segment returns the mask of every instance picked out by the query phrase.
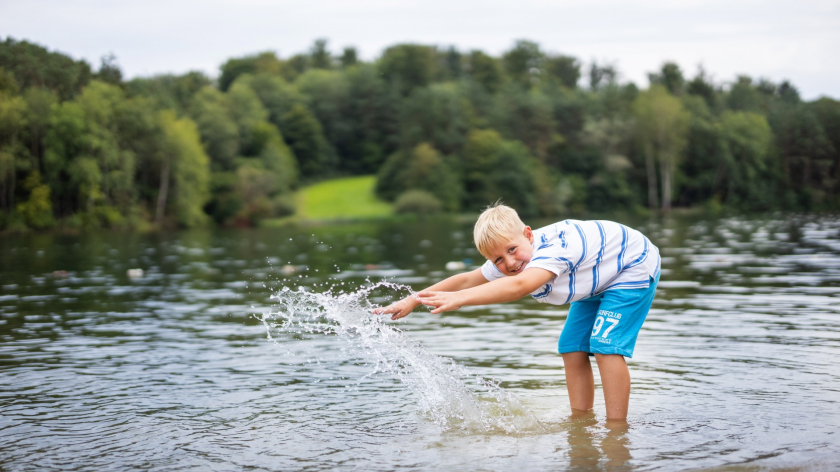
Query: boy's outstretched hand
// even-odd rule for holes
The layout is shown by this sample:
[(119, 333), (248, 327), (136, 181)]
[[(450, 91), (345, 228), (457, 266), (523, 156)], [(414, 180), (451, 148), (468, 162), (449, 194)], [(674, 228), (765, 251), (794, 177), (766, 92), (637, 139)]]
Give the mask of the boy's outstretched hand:
[(406, 316), (411, 313), (412, 310), (421, 304), (413, 294), (403, 299), (393, 303), (385, 307), (379, 308), (373, 310), (373, 314), (392, 314), (391, 319), (396, 320)]
[(429, 291), (427, 290), (418, 293), (417, 297), (420, 303), (433, 308), (431, 311), (432, 314), (438, 314), (447, 311), (457, 310), (463, 306), (463, 302), (458, 292)]

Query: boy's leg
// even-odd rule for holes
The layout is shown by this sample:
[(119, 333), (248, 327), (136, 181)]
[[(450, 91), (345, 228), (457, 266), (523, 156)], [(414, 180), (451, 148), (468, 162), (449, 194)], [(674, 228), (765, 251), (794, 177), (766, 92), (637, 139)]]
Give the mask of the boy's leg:
[(591, 364), (589, 358), (589, 341), (599, 304), (600, 296), (590, 299), (572, 303), (558, 343), (558, 350), (564, 361), (566, 381), (571, 407), (576, 410), (588, 410), (593, 407), (594, 397), (594, 379)]
[(590, 338), (590, 348), (596, 358), (604, 391), (607, 414), (609, 420), (625, 419), (627, 415), (631, 382), (628, 368), (624, 357), (632, 357), (638, 334), (652, 304), (659, 278), (658, 274), (656, 278), (651, 278), (649, 287), (644, 289), (613, 290), (602, 293), (602, 297)]
[(571, 407), (576, 410), (589, 410), (593, 408), (594, 400), (594, 378), (588, 353), (579, 351), (577, 352), (568, 352), (562, 354), (564, 362), (567, 387)]
[(601, 354), (595, 353), (604, 392), (606, 411), (608, 420), (625, 419), (627, 416), (631, 383), (628, 367), (623, 356), (619, 354)]

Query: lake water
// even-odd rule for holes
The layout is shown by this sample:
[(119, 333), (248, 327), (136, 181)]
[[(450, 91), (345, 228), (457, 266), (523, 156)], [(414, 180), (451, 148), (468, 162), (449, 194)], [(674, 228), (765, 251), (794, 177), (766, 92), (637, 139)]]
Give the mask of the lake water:
[(471, 245), (471, 224), (444, 220), (248, 230), (215, 230), (158, 234), (21, 235), (0, 237), (0, 470), (622, 470), (838, 470), (840, 458), (840, 216), (784, 215), (755, 218), (627, 220), (662, 249), (664, 275), (630, 363), (633, 386), (627, 427), (606, 427), (602, 391), (598, 387), (594, 414), (571, 417), (557, 342), (568, 308), (538, 304), (529, 299), (490, 307), (474, 307), (439, 316), (420, 309), (396, 324), (369, 314), (369, 309), (454, 273), (445, 269), (447, 262), (464, 260), (469, 268), (483, 261)]

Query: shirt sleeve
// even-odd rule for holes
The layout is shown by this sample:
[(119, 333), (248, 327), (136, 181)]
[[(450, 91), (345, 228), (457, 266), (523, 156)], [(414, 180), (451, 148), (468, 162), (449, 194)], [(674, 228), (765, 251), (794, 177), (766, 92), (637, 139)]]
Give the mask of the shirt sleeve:
[(555, 278), (543, 286), (536, 289), (531, 295), (536, 301), (545, 303), (562, 304), (568, 303), (571, 297), (570, 291), (574, 288), (566, 283), (559, 283), (558, 278), (562, 275), (570, 273), (576, 260), (571, 252), (566, 249), (552, 245), (547, 247), (540, 247), (533, 253), (532, 258), (526, 268), (538, 268), (546, 270), (554, 274)]
[(553, 273), (557, 276), (570, 272), (579, 258), (574, 255), (572, 251), (562, 247), (559, 241), (557, 242), (543, 244), (535, 250), (530, 261), (526, 266), (526, 269), (531, 268), (540, 268)]
[(491, 261), (487, 260), (481, 267), (481, 271), (486, 280), (491, 281), (504, 277), (504, 275), (498, 269)]

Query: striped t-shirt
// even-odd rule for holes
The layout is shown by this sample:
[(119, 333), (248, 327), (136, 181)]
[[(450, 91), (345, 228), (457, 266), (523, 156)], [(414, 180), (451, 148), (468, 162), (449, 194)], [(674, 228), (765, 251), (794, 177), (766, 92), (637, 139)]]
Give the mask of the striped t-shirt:
[[(660, 269), (659, 250), (640, 232), (618, 223), (601, 220), (586, 221), (574, 220), (565, 220), (533, 231), (534, 237), (532, 258), (525, 269), (534, 267), (544, 269), (556, 274), (556, 278), (530, 294), (539, 302), (560, 305), (588, 298), (607, 290), (647, 288), (651, 277), (655, 277)], [(482, 273), (489, 282), (504, 276), (489, 259), (481, 268)]]

